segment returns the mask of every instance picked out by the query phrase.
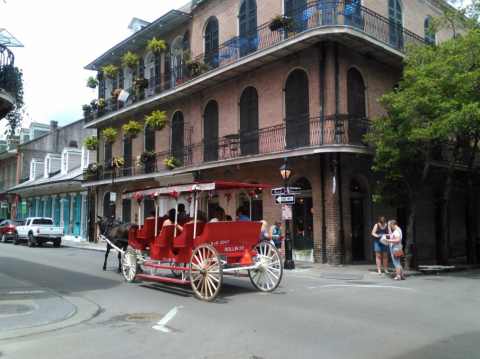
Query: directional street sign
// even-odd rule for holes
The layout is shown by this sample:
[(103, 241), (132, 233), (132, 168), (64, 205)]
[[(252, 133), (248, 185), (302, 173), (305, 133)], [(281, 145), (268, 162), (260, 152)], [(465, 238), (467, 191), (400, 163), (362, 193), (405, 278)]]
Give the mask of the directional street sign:
[(275, 197), (275, 203), (278, 204), (294, 204), (295, 202), (295, 195), (278, 195), (276, 196)]
[(290, 194), (301, 194), (301, 188), (299, 187), (287, 187), (287, 192), (285, 193)]
[(285, 194), (285, 190), (284, 187), (280, 187), (282, 188), (277, 188), (271, 189), (271, 194), (274, 195)]

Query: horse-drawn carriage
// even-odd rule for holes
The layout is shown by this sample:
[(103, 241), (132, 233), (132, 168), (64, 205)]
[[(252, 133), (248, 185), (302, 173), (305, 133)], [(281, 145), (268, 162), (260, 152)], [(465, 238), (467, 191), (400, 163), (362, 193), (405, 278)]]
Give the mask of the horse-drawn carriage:
[[(155, 198), (176, 197), (184, 194), (192, 197), (194, 205), (194, 217), (184, 224), (181, 219), (175, 219), (179, 224), (183, 224), (183, 230), (178, 233), (175, 225), (163, 225), (164, 218), (150, 218), (145, 220), (143, 226), (132, 225), (128, 227), (128, 249), (117, 248), (122, 254), (122, 271), (127, 282), (133, 282), (136, 278), (182, 284), (190, 283), (197, 297), (208, 302), (216, 298), (221, 288), (224, 275), (231, 274), (244, 277), (239, 271), (246, 270), (251, 281), (258, 290), (268, 292), (275, 290), (281, 280), (283, 272), (281, 257), (275, 246), (270, 241), (259, 241), (261, 222), (234, 221), (205, 223), (197, 221), (197, 211), (199, 198), (213, 192), (226, 191), (229, 196), (233, 190), (240, 190), (248, 195), (255, 188), (266, 188), (270, 186), (254, 184), (222, 182), (199, 182), (194, 183), (145, 188), (129, 191), (123, 194), (123, 198), (135, 198), (139, 201), (148, 195)], [(156, 275), (157, 269), (170, 269), (175, 276)], [(111, 237), (106, 240), (111, 244)]]

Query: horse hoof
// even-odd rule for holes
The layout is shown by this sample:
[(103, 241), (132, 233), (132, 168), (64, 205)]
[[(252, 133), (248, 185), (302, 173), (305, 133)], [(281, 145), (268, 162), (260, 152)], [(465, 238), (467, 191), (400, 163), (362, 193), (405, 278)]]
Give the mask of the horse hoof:
[(122, 271), (120, 267), (117, 271), (117, 273), (121, 273)]
[(106, 271), (106, 267), (103, 267), (103, 271)]

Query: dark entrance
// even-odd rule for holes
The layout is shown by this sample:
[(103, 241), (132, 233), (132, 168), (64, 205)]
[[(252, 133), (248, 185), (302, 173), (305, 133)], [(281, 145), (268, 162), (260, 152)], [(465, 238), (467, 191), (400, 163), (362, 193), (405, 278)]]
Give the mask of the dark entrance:
[(364, 240), (363, 229), (363, 203), (362, 199), (353, 198), (351, 201), (351, 218), (352, 222), (351, 224), (352, 232), (351, 236), (352, 240), (352, 261), (358, 261), (365, 260)]

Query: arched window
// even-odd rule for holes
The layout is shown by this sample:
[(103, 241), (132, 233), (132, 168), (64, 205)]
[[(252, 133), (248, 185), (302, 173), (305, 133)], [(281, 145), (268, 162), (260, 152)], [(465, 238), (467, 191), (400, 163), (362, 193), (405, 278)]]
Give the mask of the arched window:
[(151, 96), (155, 94), (156, 82), (156, 59), (160, 57), (154, 56), (153, 53), (149, 53), (146, 58), (145, 65), (145, 77), (149, 80), (149, 84), (148, 88), (145, 92), (145, 97), (147, 97)]
[(204, 39), (205, 43), (204, 42), (205, 54), (205, 62), (209, 64), (213, 68), (218, 67), (219, 61), (218, 63), (219, 53), (219, 30), (218, 21), (213, 18), (209, 20), (205, 29)]
[(241, 137), (240, 142), (241, 152), (241, 156), (258, 154), (259, 149), (258, 136), (259, 138), (258, 129), (258, 95), (257, 90), (253, 87), (248, 87), (243, 92), (240, 101), (240, 133)]
[(215, 100), (211, 100), (207, 105), (204, 112), (204, 162), (214, 161), (218, 161), (218, 104)]
[(184, 127), (185, 127), (183, 114), (180, 110), (174, 113), (172, 118), (172, 122), (171, 151), (171, 156), (172, 156), (181, 161), (182, 165), (184, 158), (184, 146), (185, 148), (184, 139)]
[(362, 145), (363, 143), (363, 136), (365, 135), (367, 128), (367, 124), (365, 120), (366, 114), (366, 101), (364, 80), (360, 72), (354, 68), (350, 68), (347, 73), (347, 103), (349, 119), (347, 124), (346, 122), (348, 137), (348, 143)]
[(124, 164), (122, 170), (123, 168), (123, 175), (126, 176), (132, 175), (133, 164), (132, 147), (132, 138), (129, 136), (123, 136), (123, 152)]
[(302, 70), (294, 70), (288, 77), (285, 88), (285, 96), (286, 132), (286, 140), (287, 148), (292, 149), (311, 145), (310, 144), (309, 104), (309, 97), (308, 78), (306, 73)]
[(249, 41), (243, 45), (240, 50), (240, 55), (244, 56), (256, 51), (258, 46), (259, 38), (257, 34), (257, 5), (255, 0), (244, 0), (240, 7), (239, 14), (239, 35), (241, 39)]
[(426, 43), (429, 45), (434, 45), (436, 42), (436, 37), (435, 33), (430, 31), (429, 33), (428, 29), (429, 27), (432, 19), (430, 17), (426, 17), (424, 21), (425, 39)]
[(366, 117), (365, 92), (365, 87), (363, 78), (361, 74), (358, 70), (354, 68), (350, 68), (347, 73), (347, 92), (348, 114), (354, 116), (358, 118), (362, 118)]
[(401, 4), (398, 0), (388, 0), (388, 7), (389, 29), (389, 43), (393, 46), (398, 48), (403, 49), (404, 45), (403, 44), (403, 20)]
[(285, 14), (287, 14), (291, 13), (296, 10), (307, 5), (307, 0), (284, 0), (284, 4)]

